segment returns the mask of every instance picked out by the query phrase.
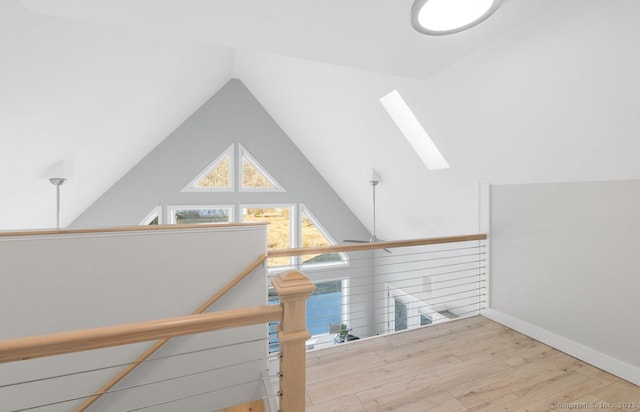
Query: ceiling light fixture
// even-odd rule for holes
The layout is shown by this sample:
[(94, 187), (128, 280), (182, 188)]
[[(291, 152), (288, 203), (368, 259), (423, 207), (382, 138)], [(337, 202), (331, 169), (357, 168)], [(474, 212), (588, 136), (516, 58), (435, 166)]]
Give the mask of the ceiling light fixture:
[(445, 35), (460, 32), (472, 27), (480, 23), (486, 19), (496, 11), (502, 0), (416, 0), (413, 5), (411, 11), (411, 22), (413, 27), (418, 31), (425, 34), (434, 35)]

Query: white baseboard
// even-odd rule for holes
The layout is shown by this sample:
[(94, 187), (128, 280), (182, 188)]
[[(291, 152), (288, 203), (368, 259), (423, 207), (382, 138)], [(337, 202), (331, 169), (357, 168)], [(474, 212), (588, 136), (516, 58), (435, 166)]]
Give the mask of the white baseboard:
[(637, 385), (640, 385), (640, 368), (624, 362), (598, 351), (529, 323), (516, 318), (510, 315), (491, 309), (486, 309), (481, 312), (481, 315), (548, 345), (554, 348), (599, 368)]

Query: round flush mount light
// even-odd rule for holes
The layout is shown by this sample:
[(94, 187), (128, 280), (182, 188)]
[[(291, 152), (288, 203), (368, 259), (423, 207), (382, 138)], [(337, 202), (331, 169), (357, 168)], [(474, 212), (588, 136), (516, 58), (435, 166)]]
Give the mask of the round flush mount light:
[(478, 24), (486, 19), (495, 12), (502, 0), (416, 0), (411, 10), (411, 23), (416, 30), (422, 33), (432, 35), (443, 35), (455, 33), (463, 31)]

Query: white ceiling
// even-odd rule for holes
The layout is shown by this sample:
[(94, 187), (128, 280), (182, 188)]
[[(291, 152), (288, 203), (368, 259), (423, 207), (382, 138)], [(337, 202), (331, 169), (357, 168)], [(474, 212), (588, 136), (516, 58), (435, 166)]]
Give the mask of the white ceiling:
[[(409, 25), (410, 0), (358, 0), (346, 1), (254, 0), (5, 0), (0, 5), (0, 180), (0, 229), (48, 227), (55, 225), (54, 190), (47, 180), (58, 161), (73, 161), (73, 177), (64, 187), (63, 225), (71, 221), (232, 77), (241, 79), (361, 220), (371, 229), (369, 176), (373, 167), (380, 172), (378, 238), (402, 238), (466, 232), (477, 230), (477, 182), (510, 183), (639, 178), (640, 84), (636, 78), (640, 68), (640, 2), (633, 0), (507, 0), (491, 18), (469, 31), (450, 36), (428, 37), (415, 32)], [(448, 170), (428, 172), (377, 101), (394, 88), (399, 90), (452, 167)]]

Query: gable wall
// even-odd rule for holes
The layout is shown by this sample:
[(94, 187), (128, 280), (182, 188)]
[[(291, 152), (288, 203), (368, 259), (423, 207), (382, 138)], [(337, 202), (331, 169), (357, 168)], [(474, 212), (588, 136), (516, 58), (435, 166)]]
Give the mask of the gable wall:
[[(138, 224), (156, 206), (182, 205), (236, 205), (236, 215), (241, 204), (285, 204), (304, 203), (330, 234), (338, 241), (345, 239), (368, 239), (370, 235), (365, 228), (242, 83), (238, 80), (231, 80), (227, 84), (72, 223), (69, 227), (94, 227), (132, 225)], [(287, 191), (266, 193), (238, 192), (180, 192), (184, 187), (219, 155), (233, 143), (241, 143)]]

